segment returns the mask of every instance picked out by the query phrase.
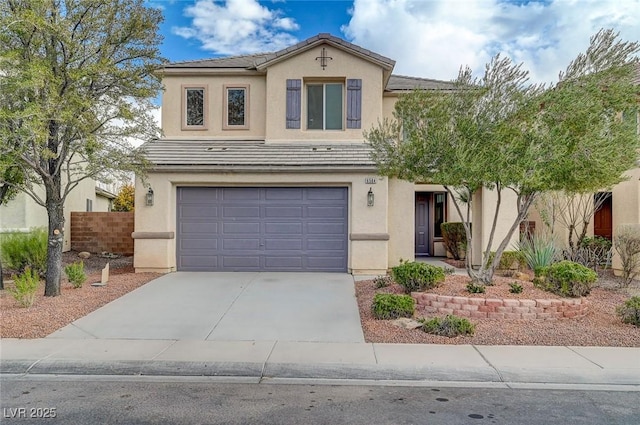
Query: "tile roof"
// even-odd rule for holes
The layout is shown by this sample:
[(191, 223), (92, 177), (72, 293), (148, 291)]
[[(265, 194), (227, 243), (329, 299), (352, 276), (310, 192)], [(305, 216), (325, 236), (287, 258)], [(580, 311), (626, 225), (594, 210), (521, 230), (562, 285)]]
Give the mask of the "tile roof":
[(374, 169), (375, 165), (370, 157), (371, 147), (366, 143), (318, 144), (286, 143), (274, 144), (259, 142), (235, 141), (219, 141), (171, 140), (163, 139), (145, 143), (142, 147), (148, 160), (153, 164), (155, 169), (187, 168), (191, 170), (200, 166), (207, 169), (252, 168), (261, 170), (291, 168), (301, 170), (327, 167), (349, 169)]
[(415, 89), (434, 90), (454, 90), (454, 83), (449, 81), (445, 81), (398, 75), (391, 75), (387, 85), (386, 89), (392, 91), (406, 91)]

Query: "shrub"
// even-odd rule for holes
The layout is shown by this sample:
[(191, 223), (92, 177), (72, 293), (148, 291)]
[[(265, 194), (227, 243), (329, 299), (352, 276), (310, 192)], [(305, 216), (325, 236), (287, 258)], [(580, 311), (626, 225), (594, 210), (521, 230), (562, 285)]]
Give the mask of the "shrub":
[(74, 288), (81, 288), (87, 277), (84, 271), (84, 264), (81, 260), (72, 264), (67, 265), (64, 269), (64, 271), (69, 281)]
[(435, 287), (445, 280), (445, 273), (443, 268), (423, 263), (406, 261), (408, 262), (403, 262), (398, 266), (392, 268), (392, 274), (394, 281), (404, 287), (405, 293), (410, 293), (413, 291), (423, 291)]
[[(521, 251), (503, 251), (500, 261), (496, 269), (503, 270), (508, 270), (515, 269), (520, 270), (524, 269), (527, 263), (523, 254)], [(494, 260), (495, 256), (495, 251), (491, 251), (486, 263), (486, 264), (490, 264)]]
[(593, 270), (574, 262), (564, 260), (548, 267), (539, 269), (538, 274), (534, 282), (535, 284), (543, 289), (561, 296), (568, 297), (579, 297), (588, 295), (592, 286), (597, 279), (597, 274)]
[(2, 260), (6, 267), (15, 270), (20, 273), (24, 272), (28, 267), (40, 275), (44, 274), (46, 268), (47, 246), (47, 231), (43, 228), (37, 228), (28, 233), (12, 233), (4, 235), (0, 241), (0, 253), (2, 256)]
[(462, 251), (466, 250), (466, 246), (467, 242), (465, 229), (463, 222), (445, 222), (440, 224), (441, 228), (442, 236), (445, 247), (451, 254), (455, 260), (460, 260), (462, 256)]
[(622, 275), (625, 286), (628, 286), (640, 271), (640, 230), (637, 226), (629, 225), (625, 225), (617, 227), (613, 241), (614, 247), (620, 257), (622, 269)]
[(376, 288), (383, 288), (389, 286), (392, 282), (392, 280), (390, 276), (378, 276), (373, 279), (374, 284)]
[(516, 282), (512, 282), (514, 283), (509, 284), (510, 288), (510, 293), (518, 294), (523, 292), (523, 289), (522, 285), (521, 285)]
[(471, 282), (466, 285), (467, 292), (471, 293), (485, 293), (485, 286), (481, 284), (477, 284), (473, 282)]
[(473, 335), (475, 331), (475, 325), (471, 323), (468, 319), (459, 317), (454, 315), (447, 315), (444, 319), (436, 317), (429, 320), (422, 319), (422, 330), (427, 333), (450, 337), (454, 337), (460, 335)]
[(530, 269), (535, 271), (541, 268), (551, 265), (556, 259), (559, 254), (559, 251), (554, 240), (550, 235), (542, 234), (537, 234), (526, 237), (517, 243), (517, 247)]
[(412, 317), (415, 310), (415, 301), (410, 295), (384, 294), (376, 294), (372, 304), (372, 310), (373, 314), (376, 319), (395, 319), (401, 317)]
[(39, 277), (36, 271), (27, 266), (22, 274), (17, 275), (14, 279), (15, 287), (14, 289), (7, 289), (10, 294), (11, 294), (21, 307), (25, 307), (27, 308), (32, 306), (35, 300), (35, 294), (39, 284)]
[(624, 323), (628, 323), (637, 326), (635, 327), (640, 327), (640, 296), (635, 296), (627, 300), (623, 305), (618, 307), (616, 311), (618, 315)]

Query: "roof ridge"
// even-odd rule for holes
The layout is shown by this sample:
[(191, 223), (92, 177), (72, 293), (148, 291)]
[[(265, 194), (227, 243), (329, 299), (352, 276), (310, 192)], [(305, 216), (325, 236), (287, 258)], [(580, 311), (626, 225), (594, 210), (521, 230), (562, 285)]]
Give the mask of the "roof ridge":
[(276, 52), (259, 52), (259, 53), (236, 55), (222, 56), (213, 57), (193, 60), (187, 60), (183, 61), (171, 62), (167, 65), (179, 65), (184, 64), (205, 62), (210, 61), (221, 60), (234, 59), (251, 58), (255, 57), (266, 56), (274, 54)]
[(426, 81), (430, 81), (447, 83), (451, 83), (453, 81), (451, 80), (443, 80), (431, 78), (418, 77), (398, 74), (394, 74), (390, 75), (393, 77), (406, 78), (415, 80)]

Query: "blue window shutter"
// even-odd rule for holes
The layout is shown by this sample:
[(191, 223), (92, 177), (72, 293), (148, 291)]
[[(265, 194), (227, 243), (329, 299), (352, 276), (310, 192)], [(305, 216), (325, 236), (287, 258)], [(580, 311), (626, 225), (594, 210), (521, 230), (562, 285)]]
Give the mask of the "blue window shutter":
[(301, 129), (301, 93), (302, 81), (299, 79), (287, 79), (286, 84), (286, 129)]
[(352, 129), (360, 129), (361, 125), (362, 113), (361, 109), (362, 99), (362, 79), (347, 79), (347, 128)]

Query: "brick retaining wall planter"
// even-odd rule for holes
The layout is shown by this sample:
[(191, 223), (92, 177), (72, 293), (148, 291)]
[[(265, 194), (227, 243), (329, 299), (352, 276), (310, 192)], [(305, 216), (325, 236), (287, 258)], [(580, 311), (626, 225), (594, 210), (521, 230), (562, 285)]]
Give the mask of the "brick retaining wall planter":
[(416, 302), (416, 307), (419, 312), (430, 314), (453, 314), (461, 317), (499, 319), (530, 319), (545, 320), (563, 318), (575, 318), (584, 317), (588, 310), (588, 302), (586, 298), (538, 299), (507, 299), (452, 296), (440, 295), (413, 291), (412, 296)]

